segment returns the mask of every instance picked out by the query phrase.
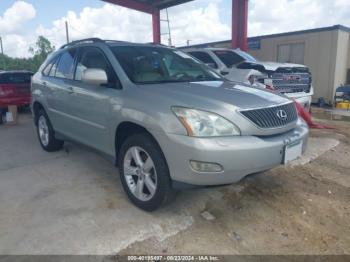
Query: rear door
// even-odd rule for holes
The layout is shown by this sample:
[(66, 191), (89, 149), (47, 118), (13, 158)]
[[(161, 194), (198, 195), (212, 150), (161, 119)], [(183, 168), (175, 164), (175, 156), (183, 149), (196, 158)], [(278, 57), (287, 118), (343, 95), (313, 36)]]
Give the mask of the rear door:
[(55, 130), (61, 133), (66, 134), (70, 127), (66, 120), (68, 116), (66, 106), (66, 102), (72, 92), (72, 89), (70, 83), (73, 79), (75, 63), (76, 59), (77, 49), (73, 48), (74, 49), (69, 49), (64, 52), (45, 67), (42, 73), (44, 75), (42, 79), (43, 80), (44, 90), (46, 90), (45, 97), (46, 97), (48, 106), (50, 119), (53, 125)]

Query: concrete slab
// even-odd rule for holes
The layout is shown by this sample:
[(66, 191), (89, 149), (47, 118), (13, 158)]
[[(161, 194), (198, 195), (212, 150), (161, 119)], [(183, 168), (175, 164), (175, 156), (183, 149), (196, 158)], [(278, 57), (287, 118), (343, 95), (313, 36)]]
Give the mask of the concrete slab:
[(161, 241), (189, 227), (193, 222), (193, 218), (183, 210), (173, 209), (165, 209), (155, 213), (146, 213), (136, 208), (127, 200), (120, 183), (117, 170), (112, 164), (95, 153), (77, 145), (68, 144), (69, 154), (64, 151), (53, 153), (46, 153), (40, 147), (35, 136), (31, 122), (27, 122), (15, 127), (0, 127), (0, 135), (3, 139), (1, 143), (0, 158), (0, 254), (113, 254), (135, 242), (144, 240), (151, 237), (155, 237)]

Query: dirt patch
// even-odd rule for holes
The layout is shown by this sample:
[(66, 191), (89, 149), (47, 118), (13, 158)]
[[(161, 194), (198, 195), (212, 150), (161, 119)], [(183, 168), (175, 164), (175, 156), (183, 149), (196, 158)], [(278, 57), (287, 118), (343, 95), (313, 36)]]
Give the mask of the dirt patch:
[[(282, 166), (261, 174), (250, 176), (235, 185), (208, 189), (205, 194), (214, 193), (220, 197), (204, 197), (204, 205), (192, 209), (190, 213), (194, 219), (193, 226), (161, 242), (153, 238), (133, 244), (119, 254), (180, 254), (235, 254), (350, 254), (350, 152), (350, 122), (324, 120), (328, 125), (332, 125), (337, 129), (331, 130), (311, 130), (311, 137), (319, 137), (334, 138), (340, 141), (338, 145), (307, 164), (295, 166)], [(215, 216), (215, 220), (207, 220), (201, 215), (204, 210)], [(182, 195), (178, 201), (184, 200)]]

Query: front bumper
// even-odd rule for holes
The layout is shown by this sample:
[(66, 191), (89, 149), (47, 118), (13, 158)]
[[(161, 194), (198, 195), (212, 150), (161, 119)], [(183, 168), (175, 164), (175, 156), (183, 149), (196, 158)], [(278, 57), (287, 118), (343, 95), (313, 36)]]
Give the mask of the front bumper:
[(311, 106), (312, 98), (312, 97), (314, 93), (314, 89), (312, 86), (309, 93), (302, 92), (300, 93), (287, 93), (283, 94), (290, 98), (294, 100), (300, 104), (301, 104), (308, 112)]
[[(197, 138), (180, 135), (159, 133), (155, 134), (157, 141), (162, 149), (168, 164), (172, 180), (183, 183), (195, 185), (218, 185), (234, 183), (240, 180), (246, 175), (270, 169), (281, 164), (283, 160), (284, 149), (286, 145), (297, 140), (303, 140), (303, 151), (305, 151), (309, 129), (305, 126), (298, 126), (298, 127), (286, 133), (267, 137), (245, 136), (210, 138)], [(223, 168), (223, 172), (213, 173), (197, 172), (192, 169), (190, 165), (190, 160), (220, 164)]]

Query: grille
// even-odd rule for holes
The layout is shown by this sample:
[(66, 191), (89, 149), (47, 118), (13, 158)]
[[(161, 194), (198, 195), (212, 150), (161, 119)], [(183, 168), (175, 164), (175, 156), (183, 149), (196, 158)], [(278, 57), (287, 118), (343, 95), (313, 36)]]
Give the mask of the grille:
[(289, 93), (304, 92), (308, 92), (310, 91), (311, 83), (311, 75), (308, 73), (273, 73), (271, 79), (272, 77), (272, 82), (274, 87), (282, 93)]
[[(263, 108), (250, 110), (244, 110), (240, 112), (256, 125), (261, 128), (277, 128), (285, 126), (297, 120), (298, 115), (295, 106), (293, 102), (288, 104), (282, 105), (274, 107)], [(286, 116), (285, 118), (279, 117), (277, 113), (282, 111), (281, 110), (285, 112)]]

